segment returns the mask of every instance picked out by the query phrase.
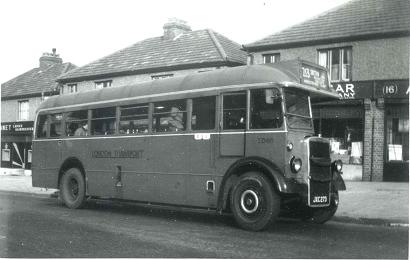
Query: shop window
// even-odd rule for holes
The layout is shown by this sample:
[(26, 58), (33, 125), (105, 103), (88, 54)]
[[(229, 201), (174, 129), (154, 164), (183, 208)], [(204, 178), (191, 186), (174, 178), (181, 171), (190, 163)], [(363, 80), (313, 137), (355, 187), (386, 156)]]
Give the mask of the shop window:
[(32, 163), (32, 150), (28, 150), (27, 157), (27, 163)]
[(25, 101), (18, 101), (18, 121), (25, 121), (29, 120), (29, 101), (27, 100), (23, 100)]
[(119, 130), (120, 134), (135, 134), (148, 133), (148, 123), (149, 125), (148, 117), (148, 113), (149, 109), (147, 104), (142, 105), (135, 105), (125, 106), (120, 108), (120, 115)]
[(186, 100), (177, 100), (173, 101), (160, 102), (154, 103), (153, 124), (153, 132), (169, 132), (184, 131), (186, 128), (186, 120), (187, 116), (186, 105)]
[(325, 67), (329, 70), (330, 74), (331, 81), (351, 81), (352, 79), (351, 75), (352, 67), (352, 50), (349, 46), (345, 48), (339, 48), (324, 50), (318, 50), (318, 64)]
[(358, 164), (362, 164), (363, 150), (363, 140), (364, 124), (362, 119), (358, 118), (323, 118), (321, 119), (315, 119), (314, 124), (315, 134), (329, 139), (331, 143), (331, 153), (334, 159), (341, 159), (345, 163)]
[(227, 94), (223, 95), (223, 129), (227, 130), (242, 129), (246, 129), (246, 93), (237, 93)]
[(387, 151), (387, 161), (409, 161), (409, 119), (397, 118), (387, 118), (387, 146), (388, 144)]
[(111, 107), (107, 108), (93, 109), (92, 112), (91, 126), (90, 130), (92, 135), (110, 135), (115, 134), (116, 116), (116, 108), (114, 107)]
[(270, 54), (264, 54), (262, 55), (263, 59), (263, 63), (266, 64), (271, 63), (275, 63), (280, 61), (280, 54), (278, 53), (272, 53)]
[(215, 113), (216, 99), (213, 95), (213, 97), (209, 97), (195, 98), (192, 101), (192, 111), (191, 126), (192, 130), (211, 130), (215, 128)]
[(10, 149), (2, 149), (2, 161), (10, 161)]

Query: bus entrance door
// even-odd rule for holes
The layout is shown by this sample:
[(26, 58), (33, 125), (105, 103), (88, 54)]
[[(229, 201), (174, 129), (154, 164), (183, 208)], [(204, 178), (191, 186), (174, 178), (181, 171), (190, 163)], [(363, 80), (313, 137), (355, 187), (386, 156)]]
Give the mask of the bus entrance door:
[(222, 111), (223, 109), (220, 131), (220, 156), (244, 156), (245, 140), (246, 118), (246, 92), (236, 92), (234, 93), (227, 93), (222, 96)]

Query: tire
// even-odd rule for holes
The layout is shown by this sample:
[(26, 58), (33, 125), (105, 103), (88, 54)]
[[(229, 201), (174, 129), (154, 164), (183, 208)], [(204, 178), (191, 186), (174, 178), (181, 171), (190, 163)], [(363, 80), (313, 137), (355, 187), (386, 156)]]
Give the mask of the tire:
[(332, 193), (332, 198), (330, 206), (323, 208), (310, 208), (308, 212), (308, 215), (306, 220), (312, 223), (319, 224), (323, 224), (330, 220), (334, 215), (336, 212), (338, 207), (339, 199), (338, 191)]
[(252, 231), (259, 231), (265, 229), (269, 224), (275, 220), (279, 213), (280, 209), (280, 197), (273, 188), (270, 181), (261, 173), (257, 172), (248, 172), (240, 177), (233, 187), (230, 199), (230, 207), (237, 223), (241, 228)]
[(82, 172), (77, 168), (70, 168), (65, 172), (61, 178), (60, 185), (60, 195), (63, 202), (68, 208), (76, 209), (84, 206), (86, 197), (85, 194), (85, 181)]

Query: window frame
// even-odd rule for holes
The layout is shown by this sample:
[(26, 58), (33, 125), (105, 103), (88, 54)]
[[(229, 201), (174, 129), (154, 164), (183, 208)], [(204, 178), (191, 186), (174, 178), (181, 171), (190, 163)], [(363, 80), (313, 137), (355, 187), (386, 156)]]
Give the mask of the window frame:
[[(118, 134), (127, 136), (128, 135), (145, 135), (150, 133), (150, 118), (151, 108), (150, 103), (136, 103), (134, 104), (129, 104), (121, 106), (117, 106), (118, 112)], [(125, 118), (140, 117), (147, 115), (147, 132), (125, 133), (121, 133), (121, 118)], [(130, 115), (126, 116), (122, 116), (121, 112), (124, 110), (136, 108), (141, 108), (146, 106), (147, 110), (147, 114)], [(123, 120), (126, 121), (128, 120)]]
[[(322, 49), (317, 49), (317, 64), (327, 68), (329, 75), (330, 82), (351, 82), (353, 79), (352, 73), (353, 63), (353, 48), (350, 46), (343, 47), (332, 48)], [(332, 79), (332, 55), (337, 50), (339, 59), (338, 66), (339, 73), (337, 79)], [(345, 56), (344, 54), (348, 51), (348, 59), (351, 63), (346, 63), (350, 69), (345, 69), (345, 65), (344, 60)], [(326, 54), (326, 65), (321, 64), (321, 61), (323, 61), (323, 58), (321, 58), (321, 54)], [(350, 75), (350, 77), (345, 77), (345, 75)]]
[[(266, 54), (262, 54), (262, 58), (263, 64), (271, 64), (276, 63), (280, 61), (280, 53), (264, 53)], [(267, 58), (269, 58), (269, 62), (267, 62)]]
[[(117, 107), (119, 106), (108, 106), (106, 107), (92, 108), (88, 110), (89, 119), (88, 122), (89, 122), (88, 127), (88, 136), (112, 136), (117, 134), (118, 132), (117, 124), (118, 120), (117, 115)], [(99, 134), (95, 134), (95, 130), (94, 125), (96, 121), (100, 121), (109, 120), (114, 118), (114, 132), (112, 133)], [(114, 113), (114, 115), (112, 116), (108, 116), (94, 117), (94, 111), (100, 110), (103, 109), (113, 109)]]
[[(102, 89), (110, 87), (112, 87), (112, 80), (103, 80), (99, 81), (94, 81), (95, 90), (96, 89)], [(102, 84), (101, 88), (100, 86), (99, 88), (99, 84)]]
[[(67, 93), (74, 93), (78, 92), (78, 87), (77, 83), (73, 83), (71, 84), (67, 84)], [(73, 90), (74, 88), (74, 92)]]
[[(188, 114), (187, 119), (189, 119), (189, 123), (187, 120), (187, 126), (189, 126), (188, 130), (194, 132), (198, 132), (215, 131), (217, 128), (218, 117), (217, 119), (218, 111), (218, 96), (216, 95), (212, 95), (210, 96), (199, 96), (189, 99), (188, 108), (187, 110)], [(209, 129), (193, 129), (192, 127), (193, 125), (192, 124), (194, 108), (194, 100), (197, 99), (204, 99), (206, 98), (213, 98), (214, 100), (214, 119), (213, 128)]]
[[(250, 128), (249, 127), (249, 90), (250, 92), (249, 88), (248, 90), (237, 91), (231, 92), (221, 93), (220, 98), (221, 98), (220, 111), (221, 116), (220, 123), (220, 130), (223, 131), (245, 131)], [(245, 124), (244, 128), (239, 128), (233, 129), (231, 128), (226, 130), (224, 122), (225, 120), (224, 114), (225, 110), (224, 103), (224, 97), (227, 96), (233, 96), (235, 95), (244, 95), (245, 97), (245, 118), (244, 122)], [(236, 108), (235, 110), (244, 109), (242, 108)]]
[[(18, 103), (18, 112), (17, 117), (18, 115), (17, 121), (28, 121), (29, 119), (30, 113), (29, 104), (29, 100), (19, 100)], [(23, 105), (26, 105), (26, 108), (23, 107)]]

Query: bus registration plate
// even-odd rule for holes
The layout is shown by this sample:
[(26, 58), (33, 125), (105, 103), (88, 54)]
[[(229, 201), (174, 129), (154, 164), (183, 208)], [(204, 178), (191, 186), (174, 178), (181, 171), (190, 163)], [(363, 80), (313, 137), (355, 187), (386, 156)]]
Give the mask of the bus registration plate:
[(330, 204), (330, 182), (322, 182), (310, 180), (309, 199), (309, 206), (316, 207), (325, 206), (329, 206)]

